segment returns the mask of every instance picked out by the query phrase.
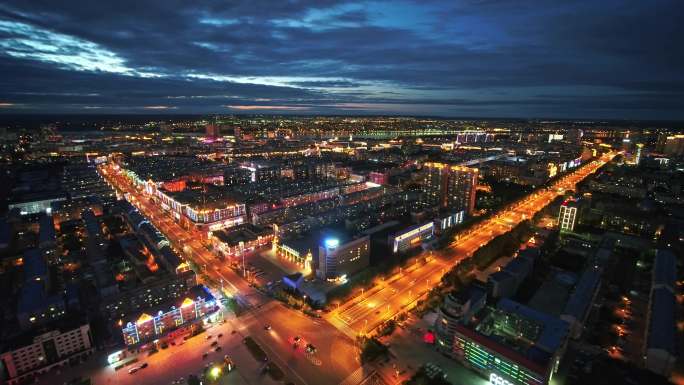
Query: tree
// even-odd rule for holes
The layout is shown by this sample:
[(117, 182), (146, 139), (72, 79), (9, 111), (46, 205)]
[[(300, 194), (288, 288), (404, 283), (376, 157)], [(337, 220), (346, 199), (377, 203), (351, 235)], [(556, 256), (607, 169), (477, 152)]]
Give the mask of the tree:
[(377, 340), (376, 338), (359, 337), (359, 342), (361, 345), (361, 362), (365, 364), (374, 360), (383, 355), (386, 355), (388, 352), (388, 348)]

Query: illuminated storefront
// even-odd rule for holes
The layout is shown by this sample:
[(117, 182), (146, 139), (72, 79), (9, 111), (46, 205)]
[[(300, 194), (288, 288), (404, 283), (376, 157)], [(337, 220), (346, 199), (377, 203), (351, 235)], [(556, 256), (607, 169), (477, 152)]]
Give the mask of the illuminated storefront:
[(211, 293), (204, 286), (195, 286), (188, 291), (186, 296), (181, 297), (176, 303), (156, 308), (140, 314), (137, 318), (126, 323), (122, 330), (124, 341), (128, 346), (156, 339), (171, 331), (202, 321), (207, 320), (218, 311), (217, 302)]

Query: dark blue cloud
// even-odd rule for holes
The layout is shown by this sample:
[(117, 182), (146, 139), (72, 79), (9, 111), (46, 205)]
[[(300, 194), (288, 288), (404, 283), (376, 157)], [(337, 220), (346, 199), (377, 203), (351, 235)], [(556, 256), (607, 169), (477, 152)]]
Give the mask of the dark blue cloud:
[(678, 0), (576, 1), (506, 0), (351, 2), (313, 1), (128, 1), (106, 2), (8, 0), (0, 6), (0, 112), (144, 112), (160, 108), (179, 113), (207, 113), (263, 111), (323, 113), (384, 113), (459, 116), (581, 117), (671, 119), (684, 119), (684, 52), (684, 28), (677, 18), (684, 8)]

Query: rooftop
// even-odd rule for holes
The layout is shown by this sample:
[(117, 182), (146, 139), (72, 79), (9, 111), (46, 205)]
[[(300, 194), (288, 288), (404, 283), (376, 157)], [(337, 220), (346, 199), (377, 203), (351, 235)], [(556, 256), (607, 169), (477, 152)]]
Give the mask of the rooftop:
[(33, 281), (37, 279), (37, 278), (44, 279), (46, 278), (48, 271), (47, 263), (39, 249), (30, 249), (25, 253), (24, 258), (24, 262), (23, 266), (24, 272), (24, 277), (25, 281)]
[(651, 295), (651, 319), (650, 317), (647, 345), (647, 349), (661, 349), (674, 354), (676, 350), (676, 337), (675, 332), (676, 328), (675, 311), (675, 297), (673, 293), (667, 289), (663, 287), (654, 289)]
[(601, 271), (590, 267), (583, 272), (562, 313), (572, 316), (578, 320), (583, 319), (585, 315), (593, 297), (595, 289), (600, 282), (601, 276)]
[(653, 271), (653, 285), (661, 285), (666, 286), (673, 290), (676, 279), (676, 263), (677, 263), (675, 255), (671, 252), (663, 249), (656, 250), (656, 256)]
[(516, 314), (522, 317), (535, 322), (541, 326), (541, 330), (539, 335), (535, 341), (535, 346), (550, 353), (552, 353), (560, 347), (564, 339), (568, 335), (569, 327), (567, 322), (558, 318), (538, 311), (517, 302), (504, 298), (499, 301), (497, 305), (498, 309), (506, 312)]

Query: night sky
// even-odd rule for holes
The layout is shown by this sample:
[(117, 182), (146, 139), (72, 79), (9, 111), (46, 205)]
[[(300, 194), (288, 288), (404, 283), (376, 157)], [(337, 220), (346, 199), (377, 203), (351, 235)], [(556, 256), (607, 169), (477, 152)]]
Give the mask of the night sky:
[(199, 113), (388, 114), (480, 117), (650, 119), (684, 119), (684, 1), (639, 0), (537, 1), (515, 0), (348, 2), (316, 1), (200, 1), (194, 0), (130, 1), (2, 0), (0, 7), (0, 113)]

